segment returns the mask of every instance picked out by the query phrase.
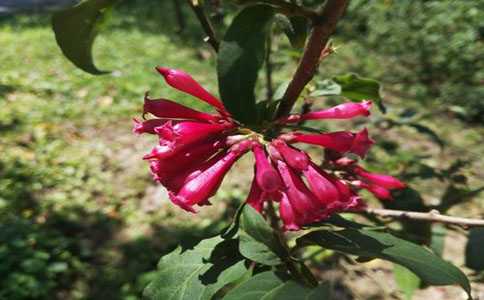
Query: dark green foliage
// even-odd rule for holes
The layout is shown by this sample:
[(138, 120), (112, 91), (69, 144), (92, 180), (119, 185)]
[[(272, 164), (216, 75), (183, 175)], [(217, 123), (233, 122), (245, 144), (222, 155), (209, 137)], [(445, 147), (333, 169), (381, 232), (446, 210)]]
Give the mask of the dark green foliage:
[(275, 18), (275, 22), (282, 30), (289, 40), (293, 48), (300, 49), (304, 47), (307, 38), (309, 25), (307, 19), (302, 17), (287, 17), (282, 14), (277, 14)]
[(268, 271), (254, 276), (236, 287), (225, 296), (222, 300), (247, 300), (245, 299), (257, 300), (261, 299), (268, 300), (330, 300), (330, 286), (326, 283), (320, 285), (313, 290), (306, 288), (302, 285), (290, 279), (292, 278), (284, 273)]
[(244, 8), (238, 13), (225, 34), (221, 42), (217, 62), (217, 69), (220, 95), (225, 106), (230, 113), (238, 120), (244, 123), (253, 123), (257, 122), (257, 118), (256, 101), (254, 91), (258, 75), (258, 70), (263, 64), (266, 53), (266, 39), (270, 29), (274, 14), (274, 10), (271, 6), (263, 5), (255, 5)]
[(0, 299), (52, 299), (56, 292), (70, 290), (79, 274), (85, 270), (85, 265), (73, 251), (75, 240), (62, 234), (62, 232), (24, 220), (23, 220), (0, 227), (0, 275)]
[(161, 258), (158, 264), (158, 271), (155, 280), (150, 283), (146, 288), (143, 294), (145, 299), (180, 299), (178, 300), (190, 299), (209, 300), (220, 289), (227, 284), (239, 279), (246, 273), (247, 269), (242, 257), (237, 253), (237, 240), (225, 240), (220, 237), (216, 237), (203, 240), (192, 249), (186, 249), (179, 247), (171, 253)]
[(339, 36), (349, 40), (357, 41), (385, 56), (385, 63), (393, 66), (384, 74), (386, 83), (405, 83), (406, 87), (404, 92), (409, 98), (431, 100), (447, 104), (441, 108), (447, 109), (470, 120), (482, 121), (484, 90), (482, 83), (484, 64), (484, 52), (482, 48), (484, 11), (482, 7), (482, 1), (456, 1), (448, 0), (412, 1), (380, 0), (372, 1), (358, 0), (352, 1), (340, 27)]
[(484, 242), (484, 228), (474, 228), (470, 230), (470, 234), (468, 242), (466, 246), (466, 266), (475, 270), (480, 271), (484, 270), (484, 256), (482, 255)]
[(434, 255), (416, 244), (400, 239), (389, 234), (370, 230), (346, 229), (340, 231), (318, 230), (305, 235), (298, 239), (299, 245), (315, 245), (349, 254), (372, 258), (378, 258), (391, 261), (402, 265), (409, 269), (422, 279), (426, 283), (434, 285), (460, 284), (469, 295), (471, 288), (468, 279), (458, 268)]
[(87, 72), (96, 75), (106, 73), (97, 69), (93, 63), (92, 52), (92, 47), (96, 36), (104, 26), (108, 14), (113, 6), (119, 2), (119, 0), (87, 0), (70, 9), (56, 13), (52, 19), (52, 24), (56, 37), (57, 42), (66, 57), (78, 67)]
[(380, 84), (373, 79), (361, 77), (354, 73), (349, 73), (342, 76), (338, 76), (317, 82), (316, 89), (312, 94), (312, 96), (340, 96), (353, 101), (372, 100), (384, 114), (386, 110), (380, 94)]
[(239, 229), (237, 234), (239, 238), (240, 242), (239, 248), (242, 255), (247, 258), (256, 262), (267, 265), (278, 265), (283, 263), (288, 257), (288, 253), (281, 244), (279, 238), (275, 232), (271, 229), (262, 216), (249, 205), (245, 205), (240, 218)]

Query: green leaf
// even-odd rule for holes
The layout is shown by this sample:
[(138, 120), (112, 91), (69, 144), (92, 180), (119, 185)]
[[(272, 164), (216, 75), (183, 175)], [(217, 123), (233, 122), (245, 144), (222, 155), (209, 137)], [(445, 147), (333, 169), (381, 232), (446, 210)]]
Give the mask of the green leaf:
[(288, 38), (292, 47), (297, 49), (301, 49), (305, 45), (308, 33), (308, 22), (306, 18), (302, 17), (287, 17), (282, 14), (277, 14), (275, 17), (275, 21), (277, 25), (278, 25)]
[(228, 111), (238, 120), (242, 122), (251, 124), (256, 123), (258, 119), (256, 111), (254, 90), (256, 83), (258, 72), (264, 61), (266, 49), (266, 40), (270, 30), (274, 14), (274, 8), (267, 5), (254, 5), (245, 8), (240, 11), (234, 19), (221, 42), (218, 56), (217, 67), (220, 95), (223, 102)]
[(113, 8), (120, 0), (86, 0), (71, 8), (54, 14), (52, 20), (52, 24), (57, 43), (66, 57), (79, 68), (87, 72), (95, 75), (107, 73), (106, 71), (101, 71), (97, 69), (93, 62), (92, 53), (92, 47), (96, 36), (104, 26), (107, 18)]
[(484, 270), (484, 255), (482, 254), (482, 250), (484, 243), (484, 228), (472, 228), (470, 231), (469, 239), (466, 246), (466, 266), (474, 270), (480, 271)]
[(281, 83), (275, 91), (273, 95), (273, 97), (275, 100), (279, 100), (282, 99), (283, 96), (289, 85), (290, 81), (286, 81), (282, 83)]
[(333, 77), (333, 81), (341, 86), (341, 96), (348, 98), (354, 101), (371, 100), (377, 104), (381, 112), (385, 113), (386, 109), (382, 102), (380, 94), (380, 85), (377, 81), (367, 78), (361, 77), (354, 73), (349, 73), (339, 77)]
[(323, 282), (318, 286), (311, 292), (306, 296), (305, 300), (327, 300), (331, 299), (331, 286), (330, 282)]
[(419, 289), (420, 283), (420, 278), (406, 268), (398, 264), (394, 264), (394, 274), (395, 280), (401, 290), (405, 293), (407, 300), (411, 300), (415, 291)]
[(324, 96), (332, 96), (339, 95), (342, 93), (342, 89), (341, 85), (337, 84), (337, 83), (330, 79), (326, 79), (316, 83), (316, 90), (310, 94), (315, 97)]
[(461, 285), (470, 296), (471, 287), (467, 278), (458, 268), (436, 256), (418, 245), (398, 238), (390, 234), (368, 230), (347, 229), (339, 231), (322, 230), (314, 231), (299, 238), (296, 242), (301, 245), (318, 245), (322, 247), (354, 255), (388, 260), (406, 267), (413, 272), (429, 285), (444, 285), (457, 284)]
[(348, 228), (363, 229), (367, 228), (368, 229), (375, 229), (372, 226), (351, 221), (344, 218), (338, 214), (334, 214), (330, 217), (319, 222), (314, 223), (307, 225), (310, 227), (320, 227), (328, 224), (331, 225), (343, 228)]
[(226, 295), (222, 300), (244, 300), (248, 299), (253, 300), (260, 300), (258, 299), (270, 300), (329, 300), (328, 294), (330, 294), (330, 288), (329, 284), (322, 284), (313, 290), (309, 289), (294, 281), (290, 280), (290, 278), (287, 274), (278, 272), (267, 271), (256, 275), (237, 286)]
[(237, 252), (237, 240), (225, 240), (218, 236), (210, 239), (203, 240), (196, 246), (192, 249), (184, 249), (180, 247), (162, 258), (158, 264), (158, 270), (156, 278), (145, 289), (143, 295), (145, 299), (172, 299), (209, 300), (220, 289), (227, 284), (235, 281), (242, 277), (248, 270), (243, 259)]
[(239, 252), (245, 257), (256, 262), (266, 265), (280, 265), (287, 259), (289, 255), (287, 251), (281, 243), (277, 235), (267, 224), (262, 216), (254, 209), (249, 205), (245, 205), (239, 220), (239, 230), (237, 234), (239, 238)]

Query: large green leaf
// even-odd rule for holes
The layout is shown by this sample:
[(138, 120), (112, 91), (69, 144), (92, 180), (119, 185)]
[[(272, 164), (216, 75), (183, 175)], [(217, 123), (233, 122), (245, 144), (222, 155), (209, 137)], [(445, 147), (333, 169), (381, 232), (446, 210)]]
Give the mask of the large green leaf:
[(249, 205), (245, 205), (239, 220), (239, 229), (237, 234), (239, 238), (239, 249), (241, 254), (245, 257), (256, 262), (266, 265), (278, 265), (283, 263), (287, 259), (289, 255), (286, 249), (282, 245), (277, 235), (267, 224), (262, 216), (254, 209)]
[(296, 241), (301, 245), (318, 245), (325, 248), (343, 252), (349, 254), (372, 258), (378, 258), (388, 260), (404, 266), (421, 278), (425, 283), (433, 285), (444, 285), (457, 284), (461, 285), (470, 296), (471, 287), (467, 278), (458, 268), (436, 256), (418, 245), (396, 237), (391, 234), (369, 230), (349, 229), (339, 231), (321, 230), (311, 232), (301, 237)]
[(420, 278), (406, 268), (398, 264), (394, 264), (394, 277), (400, 289), (405, 293), (407, 300), (411, 300), (416, 290), (418, 290), (420, 283)]
[(303, 17), (288, 17), (282, 14), (277, 14), (275, 18), (276, 23), (282, 30), (288, 38), (290, 42), (292, 47), (298, 49), (303, 48), (306, 42), (307, 37), (308, 33), (308, 20)]
[(333, 77), (333, 81), (341, 86), (341, 96), (346, 97), (354, 101), (366, 100), (370, 100), (374, 101), (382, 112), (385, 112), (386, 110), (382, 102), (380, 94), (380, 86), (379, 82), (369, 78), (365, 78), (361, 77), (354, 73), (349, 73), (342, 76), (337, 77)]
[(466, 266), (475, 270), (480, 271), (484, 270), (484, 255), (482, 254), (483, 250), (484, 240), (484, 228), (472, 228), (470, 231), (469, 239), (466, 246)]
[(239, 12), (227, 30), (221, 43), (218, 56), (217, 67), (220, 95), (223, 102), (228, 111), (238, 120), (244, 123), (256, 123), (258, 118), (255, 103), (255, 97), (254, 90), (256, 83), (258, 71), (262, 65), (264, 61), (266, 50), (266, 40), (270, 30), (274, 14), (274, 8), (267, 5), (255, 5), (246, 7)]
[(218, 236), (213, 238), (207, 239), (202, 241), (192, 249), (184, 249), (180, 247), (162, 258), (158, 264), (158, 272), (156, 278), (145, 289), (143, 294), (144, 298), (156, 300), (163, 299), (174, 299), (206, 300), (211, 299), (216, 292), (227, 284), (239, 279), (247, 272), (247, 268), (243, 259), (237, 251), (237, 240), (225, 240)]
[(95, 37), (103, 27), (107, 18), (113, 6), (119, 2), (119, 0), (88, 0), (80, 3), (74, 7), (54, 14), (52, 21), (53, 28), (57, 42), (65, 56), (79, 68), (94, 75), (106, 73), (97, 69), (93, 62), (92, 53), (92, 48)]
[(278, 272), (267, 271), (256, 275), (237, 286), (226, 295), (222, 300), (257, 300), (261, 299), (268, 300), (329, 300), (330, 292), (330, 288), (329, 284), (323, 284), (312, 290), (307, 288), (296, 282), (291, 280), (287, 274)]

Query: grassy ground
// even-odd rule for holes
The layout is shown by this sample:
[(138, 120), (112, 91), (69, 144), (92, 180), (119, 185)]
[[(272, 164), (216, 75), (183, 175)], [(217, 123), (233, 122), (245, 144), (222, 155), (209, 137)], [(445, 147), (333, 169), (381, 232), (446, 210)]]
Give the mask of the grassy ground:
[[(197, 32), (180, 36), (169, 30), (158, 32), (155, 25), (135, 26), (130, 17), (125, 17), (106, 30), (96, 43), (95, 54), (98, 67), (115, 71), (112, 75), (95, 77), (84, 73), (74, 67), (62, 56), (46, 19), (21, 17), (0, 23), (0, 35), (2, 70), (0, 74), (0, 152), (0, 274), (0, 299), (28, 298), (91, 299), (138, 299), (143, 288), (152, 276), (157, 260), (181, 241), (194, 243), (197, 238), (216, 233), (229, 220), (237, 201), (245, 198), (248, 174), (252, 172), (250, 159), (243, 160), (228, 178), (214, 201), (215, 205), (196, 216), (186, 214), (169, 203), (163, 190), (152, 182), (146, 164), (140, 159), (156, 142), (150, 137), (136, 138), (131, 132), (131, 118), (140, 116), (143, 93), (149, 90), (152, 96), (173, 99), (200, 109), (207, 109), (204, 105), (169, 88), (153, 68), (158, 65), (180, 68), (193, 75), (210, 91), (217, 91), (214, 59), (208, 46), (193, 47)], [(444, 112), (434, 102), (418, 103), (403, 98), (405, 85), (389, 85), (383, 89), (391, 112), (384, 118), (398, 119), (402, 111), (419, 110), (413, 118), (438, 133), (447, 143), (443, 150), (427, 137), (408, 127), (386, 129), (388, 122), (380, 121), (383, 116), (376, 114), (370, 128), (377, 140), (386, 146), (372, 151), (368, 164), (373, 170), (406, 175), (411, 187), (423, 192), (424, 202), (437, 205), (450, 183), (436, 178), (424, 179), (421, 168), (446, 169), (459, 159), (470, 164), (455, 174), (465, 176), (469, 190), (477, 188), (484, 169), (482, 140), (483, 130), (463, 123)], [(323, 74), (340, 75), (348, 71), (355, 71), (365, 76), (376, 73), (384, 82), (385, 70), (392, 71), (383, 58), (370, 53), (363, 59), (357, 59), (363, 50), (352, 44), (341, 41), (342, 45), (339, 55), (328, 58)], [(381, 283), (384, 288), (361, 292), (361, 288), (334, 275), (324, 273), (322, 278), (332, 278), (358, 299), (401, 297), (394, 285)], [(482, 209), (482, 202), (474, 200), (452, 208), (449, 213), (465, 217), (477, 217)], [(294, 64), (276, 60), (276, 68), (282, 70), (275, 80), (281, 82)], [(448, 255), (462, 257), (463, 246)], [(338, 126), (352, 129), (352, 124), (341, 122)], [(464, 244), (465, 234), (459, 233), (459, 238)], [(362, 273), (353, 267), (353, 274)]]

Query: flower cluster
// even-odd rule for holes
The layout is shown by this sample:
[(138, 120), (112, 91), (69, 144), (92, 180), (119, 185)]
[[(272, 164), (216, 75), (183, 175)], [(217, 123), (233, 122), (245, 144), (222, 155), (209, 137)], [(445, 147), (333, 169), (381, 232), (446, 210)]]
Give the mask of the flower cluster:
[[(357, 192), (357, 188), (365, 188), (381, 199), (392, 199), (388, 189), (404, 188), (404, 184), (391, 176), (371, 173), (356, 165), (356, 160), (350, 159), (341, 154), (353, 153), (363, 158), (368, 150), (375, 142), (370, 138), (366, 129), (357, 132), (341, 131), (322, 134), (303, 134), (296, 131), (271, 134), (245, 126), (233, 119), (220, 100), (209, 93), (190, 76), (181, 70), (157, 68), (168, 84), (174, 88), (191, 95), (215, 107), (217, 113), (213, 115), (195, 110), (166, 99), (150, 99), (148, 93), (145, 96), (143, 115), (149, 114), (158, 117), (141, 122), (135, 119), (134, 132), (138, 134), (146, 133), (159, 135), (159, 144), (143, 158), (149, 161), (151, 171), (155, 180), (159, 182), (168, 190), (170, 199), (173, 203), (190, 212), (197, 212), (194, 206), (210, 205), (209, 198), (216, 193), (225, 175), (235, 162), (247, 152), (252, 152), (255, 158), (255, 175), (246, 201), (261, 213), (266, 200), (279, 203), (279, 213), (284, 225), (284, 230), (299, 230), (303, 226), (329, 217), (333, 212), (344, 211), (349, 209), (356, 210), (365, 206)], [(362, 103), (346, 103), (330, 108), (299, 115), (291, 115), (277, 120), (274, 124), (281, 128), (285, 124), (317, 119), (349, 119), (360, 115), (369, 117), (371, 101), (362, 101)], [(312, 161), (307, 153), (293, 146), (297, 143), (304, 143), (322, 146), (332, 153), (332, 158), (326, 161), (327, 168), (333, 172), (327, 172)]]

